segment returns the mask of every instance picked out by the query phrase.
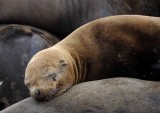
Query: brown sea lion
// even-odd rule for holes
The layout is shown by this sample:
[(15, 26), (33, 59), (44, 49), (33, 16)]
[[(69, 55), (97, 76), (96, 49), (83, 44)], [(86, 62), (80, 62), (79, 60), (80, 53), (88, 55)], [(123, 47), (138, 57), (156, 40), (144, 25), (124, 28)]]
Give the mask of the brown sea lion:
[(99, 18), (108, 16), (112, 15), (123, 14), (136, 14), (145, 15), (156, 16), (160, 16), (160, 1), (158, 0), (22, 0), (0, 0), (0, 24), (4, 24), (2, 23), (9, 24), (22, 24), (29, 25), (40, 28), (46, 30), (59, 37), (62, 38), (66, 37), (70, 33), (77, 28), (86, 23)]
[(160, 82), (148, 81), (136, 79), (128, 78), (109, 78), (111, 79), (106, 79), (88, 82), (81, 83), (74, 86), (69, 90), (65, 93), (49, 101), (45, 102), (38, 102), (33, 99), (34, 98), (29, 98), (15, 104), (0, 112), (1, 113), (160, 113)]
[(160, 41), (160, 18), (156, 17), (143, 16), (137, 15), (125, 15), (123, 16), (113, 16), (100, 19), (89, 23), (79, 28), (72, 33), (63, 40), (58, 43), (50, 48), (41, 51), (36, 54), (30, 61), (26, 69), (25, 78), (25, 83), (28, 87), (30, 91), (31, 96), (40, 99), (48, 99), (52, 97), (60, 94), (65, 91), (73, 85), (85, 81), (95, 80), (113, 77), (133, 77), (143, 79), (156, 80), (160, 80)]
[(25, 98), (29, 97), (29, 92), (23, 82), (24, 78), (25, 69), (28, 63), (32, 56), (41, 50), (52, 46), (56, 43), (58, 42), (58, 38), (52, 35), (45, 31), (30, 26), (16, 25), (1, 25), (0, 28), (0, 110), (5, 108), (5, 107), (21, 100)]

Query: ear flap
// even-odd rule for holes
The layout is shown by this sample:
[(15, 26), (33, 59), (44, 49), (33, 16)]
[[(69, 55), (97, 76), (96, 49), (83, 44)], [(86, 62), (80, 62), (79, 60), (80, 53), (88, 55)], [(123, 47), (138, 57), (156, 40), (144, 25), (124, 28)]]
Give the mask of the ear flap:
[[(56, 81), (59, 77), (63, 76), (66, 71), (67, 65), (68, 65), (66, 61), (65, 60), (61, 60), (59, 63), (59, 67), (58, 71), (50, 74), (47, 76), (49, 77), (54, 81)], [(48, 70), (47, 69), (47, 71), (48, 71)]]
[(60, 69), (59, 73), (65, 73), (68, 63), (64, 60), (61, 60), (59, 63), (59, 69)]
[(60, 66), (64, 67), (68, 65), (67, 62), (66, 62), (63, 60), (60, 61)]

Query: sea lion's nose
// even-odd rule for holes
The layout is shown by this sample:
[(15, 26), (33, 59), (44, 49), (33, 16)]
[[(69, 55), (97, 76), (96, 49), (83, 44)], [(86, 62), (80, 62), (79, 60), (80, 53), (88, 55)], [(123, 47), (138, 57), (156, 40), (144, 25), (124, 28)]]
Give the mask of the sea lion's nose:
[(38, 88), (37, 90), (36, 88), (35, 93), (36, 96), (40, 96), (41, 94), (40, 90)]

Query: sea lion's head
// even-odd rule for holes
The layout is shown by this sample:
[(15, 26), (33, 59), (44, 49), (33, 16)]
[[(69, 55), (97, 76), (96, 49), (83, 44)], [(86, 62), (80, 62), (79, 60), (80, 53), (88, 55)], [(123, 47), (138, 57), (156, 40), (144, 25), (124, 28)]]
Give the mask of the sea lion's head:
[(68, 56), (63, 53), (57, 50), (48, 48), (50, 49), (46, 49), (39, 52), (34, 56), (33, 57), (28, 64), (25, 74), (25, 85), (29, 88), (31, 96), (39, 100), (47, 100), (62, 93), (67, 90), (67, 89), (73, 85), (73, 76), (71, 75), (72, 73), (72, 67), (69, 62), (65, 59)]

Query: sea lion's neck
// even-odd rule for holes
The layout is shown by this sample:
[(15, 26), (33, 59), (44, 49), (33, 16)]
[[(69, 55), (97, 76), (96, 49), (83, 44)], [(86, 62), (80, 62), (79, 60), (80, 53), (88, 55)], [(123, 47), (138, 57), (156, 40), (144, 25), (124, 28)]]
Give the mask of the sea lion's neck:
[(81, 59), (79, 55), (78, 55), (74, 52), (70, 52), (72, 57), (72, 61), (74, 66), (75, 74), (76, 72), (75, 77), (75, 84), (79, 83), (84, 81), (86, 77), (86, 60), (85, 62), (82, 58)]
[(65, 47), (64, 45), (58, 44), (59, 45), (55, 45), (54, 48), (62, 48), (58, 50), (61, 50), (62, 54), (66, 54), (63, 56), (68, 56), (64, 59), (68, 59), (66, 60), (71, 64), (69, 64), (71, 68), (70, 70), (69, 70), (74, 77), (74, 84), (76, 84), (84, 81), (86, 76), (86, 61), (83, 61), (81, 57), (80, 59), (79, 53), (78, 55), (77, 51), (74, 51), (74, 48)]

